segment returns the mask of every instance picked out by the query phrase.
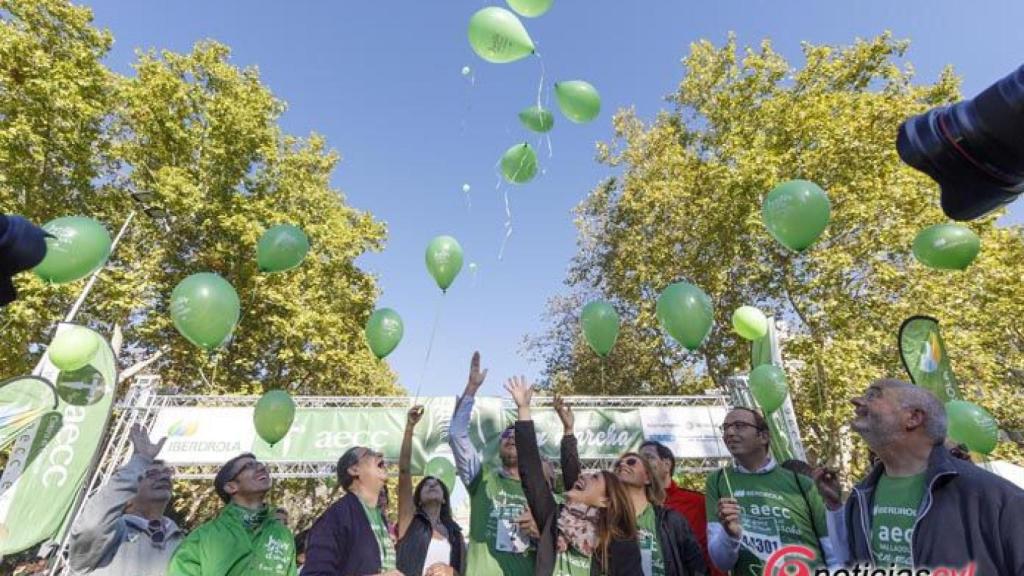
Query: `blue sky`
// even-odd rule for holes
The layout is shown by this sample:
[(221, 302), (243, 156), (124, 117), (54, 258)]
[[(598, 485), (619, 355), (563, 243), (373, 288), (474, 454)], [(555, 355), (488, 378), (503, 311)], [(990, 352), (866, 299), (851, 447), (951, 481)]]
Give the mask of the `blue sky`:
[[(908, 56), (922, 81), (933, 81), (942, 67), (951, 63), (964, 79), (964, 94), (973, 95), (1022, 63), (1019, 26), (1024, 20), (1024, 3), (1014, 0), (968, 3), (950, 0), (765, 1), (557, 0), (546, 16), (523, 20), (543, 57), (548, 80), (587, 79), (600, 90), (603, 113), (590, 125), (573, 125), (557, 114), (550, 160), (545, 147), (540, 157), (545, 173), (528, 185), (509, 189), (514, 228), (502, 261), (496, 259), (504, 236), (505, 209), (494, 165), (506, 148), (527, 138), (515, 114), (534, 102), (541, 69), (534, 58), (506, 65), (487, 64), (472, 53), (465, 36), (468, 19), (479, 7), (504, 4), (478, 0), (386, 1), (92, 1), (97, 25), (112, 30), (116, 43), (107, 63), (118, 72), (129, 73), (136, 48), (186, 51), (198, 40), (212, 38), (231, 46), (235, 65), (259, 67), (264, 82), (289, 105), (281, 123), (293, 134), (322, 133), (344, 158), (333, 179), (352, 206), (369, 211), (389, 226), (387, 250), (360, 258), (360, 266), (377, 276), (383, 293), (378, 304), (396, 309), (405, 321), (405, 340), (387, 360), (411, 391), (422, 382), (422, 394), (443, 395), (461, 392), (471, 351), (478, 348), (491, 372), (488, 392), (498, 395), (503, 378), (520, 373), (535, 377), (540, 369), (520, 355), (522, 336), (542, 330), (546, 299), (562, 291), (567, 266), (576, 249), (572, 209), (610, 170), (594, 161), (595, 142), (608, 139), (612, 112), (633, 105), (644, 119), (654, 117), (682, 77), (681, 60), (694, 40), (706, 37), (719, 45), (732, 30), (742, 45), (755, 45), (767, 37), (793, 63), (800, 63), (799, 42), (844, 44), (888, 30), (913, 41)], [(450, 234), (461, 240), (468, 262), (477, 263), (475, 278), (466, 268), (445, 297), (430, 362), (422, 379), (425, 352), (440, 293), (424, 269), (424, 247), (437, 234)], [(1017, 202), (1007, 220), (1024, 223), (1024, 202)], [(473, 69), (474, 85), (460, 74), (467, 64)], [(471, 207), (461, 189), (469, 183)]]

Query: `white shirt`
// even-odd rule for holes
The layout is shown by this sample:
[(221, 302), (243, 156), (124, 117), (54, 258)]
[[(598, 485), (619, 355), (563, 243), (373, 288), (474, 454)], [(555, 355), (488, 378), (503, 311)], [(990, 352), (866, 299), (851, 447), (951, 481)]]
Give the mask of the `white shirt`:
[(431, 538), (430, 544), (427, 551), (423, 569), (423, 575), (425, 576), (429, 568), (433, 565), (439, 563), (447, 566), (450, 564), (451, 546), (447, 539), (443, 539)]

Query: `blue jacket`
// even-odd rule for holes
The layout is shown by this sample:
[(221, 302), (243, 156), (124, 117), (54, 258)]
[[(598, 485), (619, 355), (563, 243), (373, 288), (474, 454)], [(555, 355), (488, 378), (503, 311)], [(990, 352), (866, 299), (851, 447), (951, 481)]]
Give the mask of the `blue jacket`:
[(352, 493), (348, 493), (324, 512), (310, 530), (307, 541), (306, 560), (302, 572), (302, 576), (363, 576), (381, 573), (381, 559), (378, 544), (358, 496)]

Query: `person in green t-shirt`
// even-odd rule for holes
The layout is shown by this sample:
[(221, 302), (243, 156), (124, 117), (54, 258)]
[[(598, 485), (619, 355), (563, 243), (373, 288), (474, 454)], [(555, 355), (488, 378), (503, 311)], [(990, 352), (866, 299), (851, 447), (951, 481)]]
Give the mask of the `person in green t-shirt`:
[(768, 426), (761, 414), (748, 408), (735, 408), (727, 414), (722, 426), (723, 439), (736, 465), (721, 469), (709, 475), (706, 490), (709, 553), (713, 562), (718, 568), (743, 576), (761, 576), (766, 561), (777, 551), (787, 545), (801, 545), (815, 552), (817, 562), (832, 568), (839, 567), (828, 534), (825, 510), (822, 500), (811, 479), (776, 465), (771, 453)]
[(449, 439), (459, 476), (465, 485), (470, 496), (470, 522), (467, 555), (467, 575), (533, 576), (534, 572), (535, 543), (529, 532), (536, 533), (520, 480), (514, 430), (512, 426), (503, 431), (499, 446), (500, 468), (484, 464), (482, 455), (469, 439), (469, 425), (476, 394), (486, 377), (487, 370), (480, 370), (480, 355), (476, 351), (472, 358), (469, 376), (463, 395), (458, 400), (449, 430)]

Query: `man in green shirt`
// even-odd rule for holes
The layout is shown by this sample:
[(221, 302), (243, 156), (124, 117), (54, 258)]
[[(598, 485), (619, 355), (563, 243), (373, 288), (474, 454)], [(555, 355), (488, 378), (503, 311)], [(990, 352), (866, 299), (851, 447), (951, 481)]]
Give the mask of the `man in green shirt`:
[(200, 526), (186, 537), (173, 556), (168, 571), (168, 576), (296, 576), (295, 548), (292, 533), (271, 512), (265, 501), (272, 483), (269, 471), (252, 454), (246, 453), (232, 459), (221, 468), (214, 481), (215, 490), (226, 505), (217, 518)]
[(483, 463), (482, 455), (471, 442), (469, 436), (469, 425), (476, 393), (486, 377), (487, 370), (480, 371), (480, 353), (474, 353), (467, 385), (457, 404), (450, 426), (449, 438), (459, 475), (469, 491), (471, 505), (469, 539), (467, 555), (467, 575), (533, 576), (534, 572), (535, 547), (524, 525), (529, 517), (526, 513), (527, 502), (520, 481), (514, 431), (511, 426), (502, 433), (499, 451), (501, 468), (495, 468)]
[(736, 408), (728, 413), (722, 425), (723, 440), (734, 459), (734, 466), (721, 469), (709, 475), (706, 490), (709, 553), (713, 563), (720, 569), (741, 576), (761, 576), (766, 562), (775, 552), (787, 545), (802, 545), (815, 552), (818, 561), (832, 568), (838, 565), (828, 538), (825, 510), (821, 498), (810, 479), (778, 466), (771, 454), (768, 426), (759, 412), (745, 408)]

